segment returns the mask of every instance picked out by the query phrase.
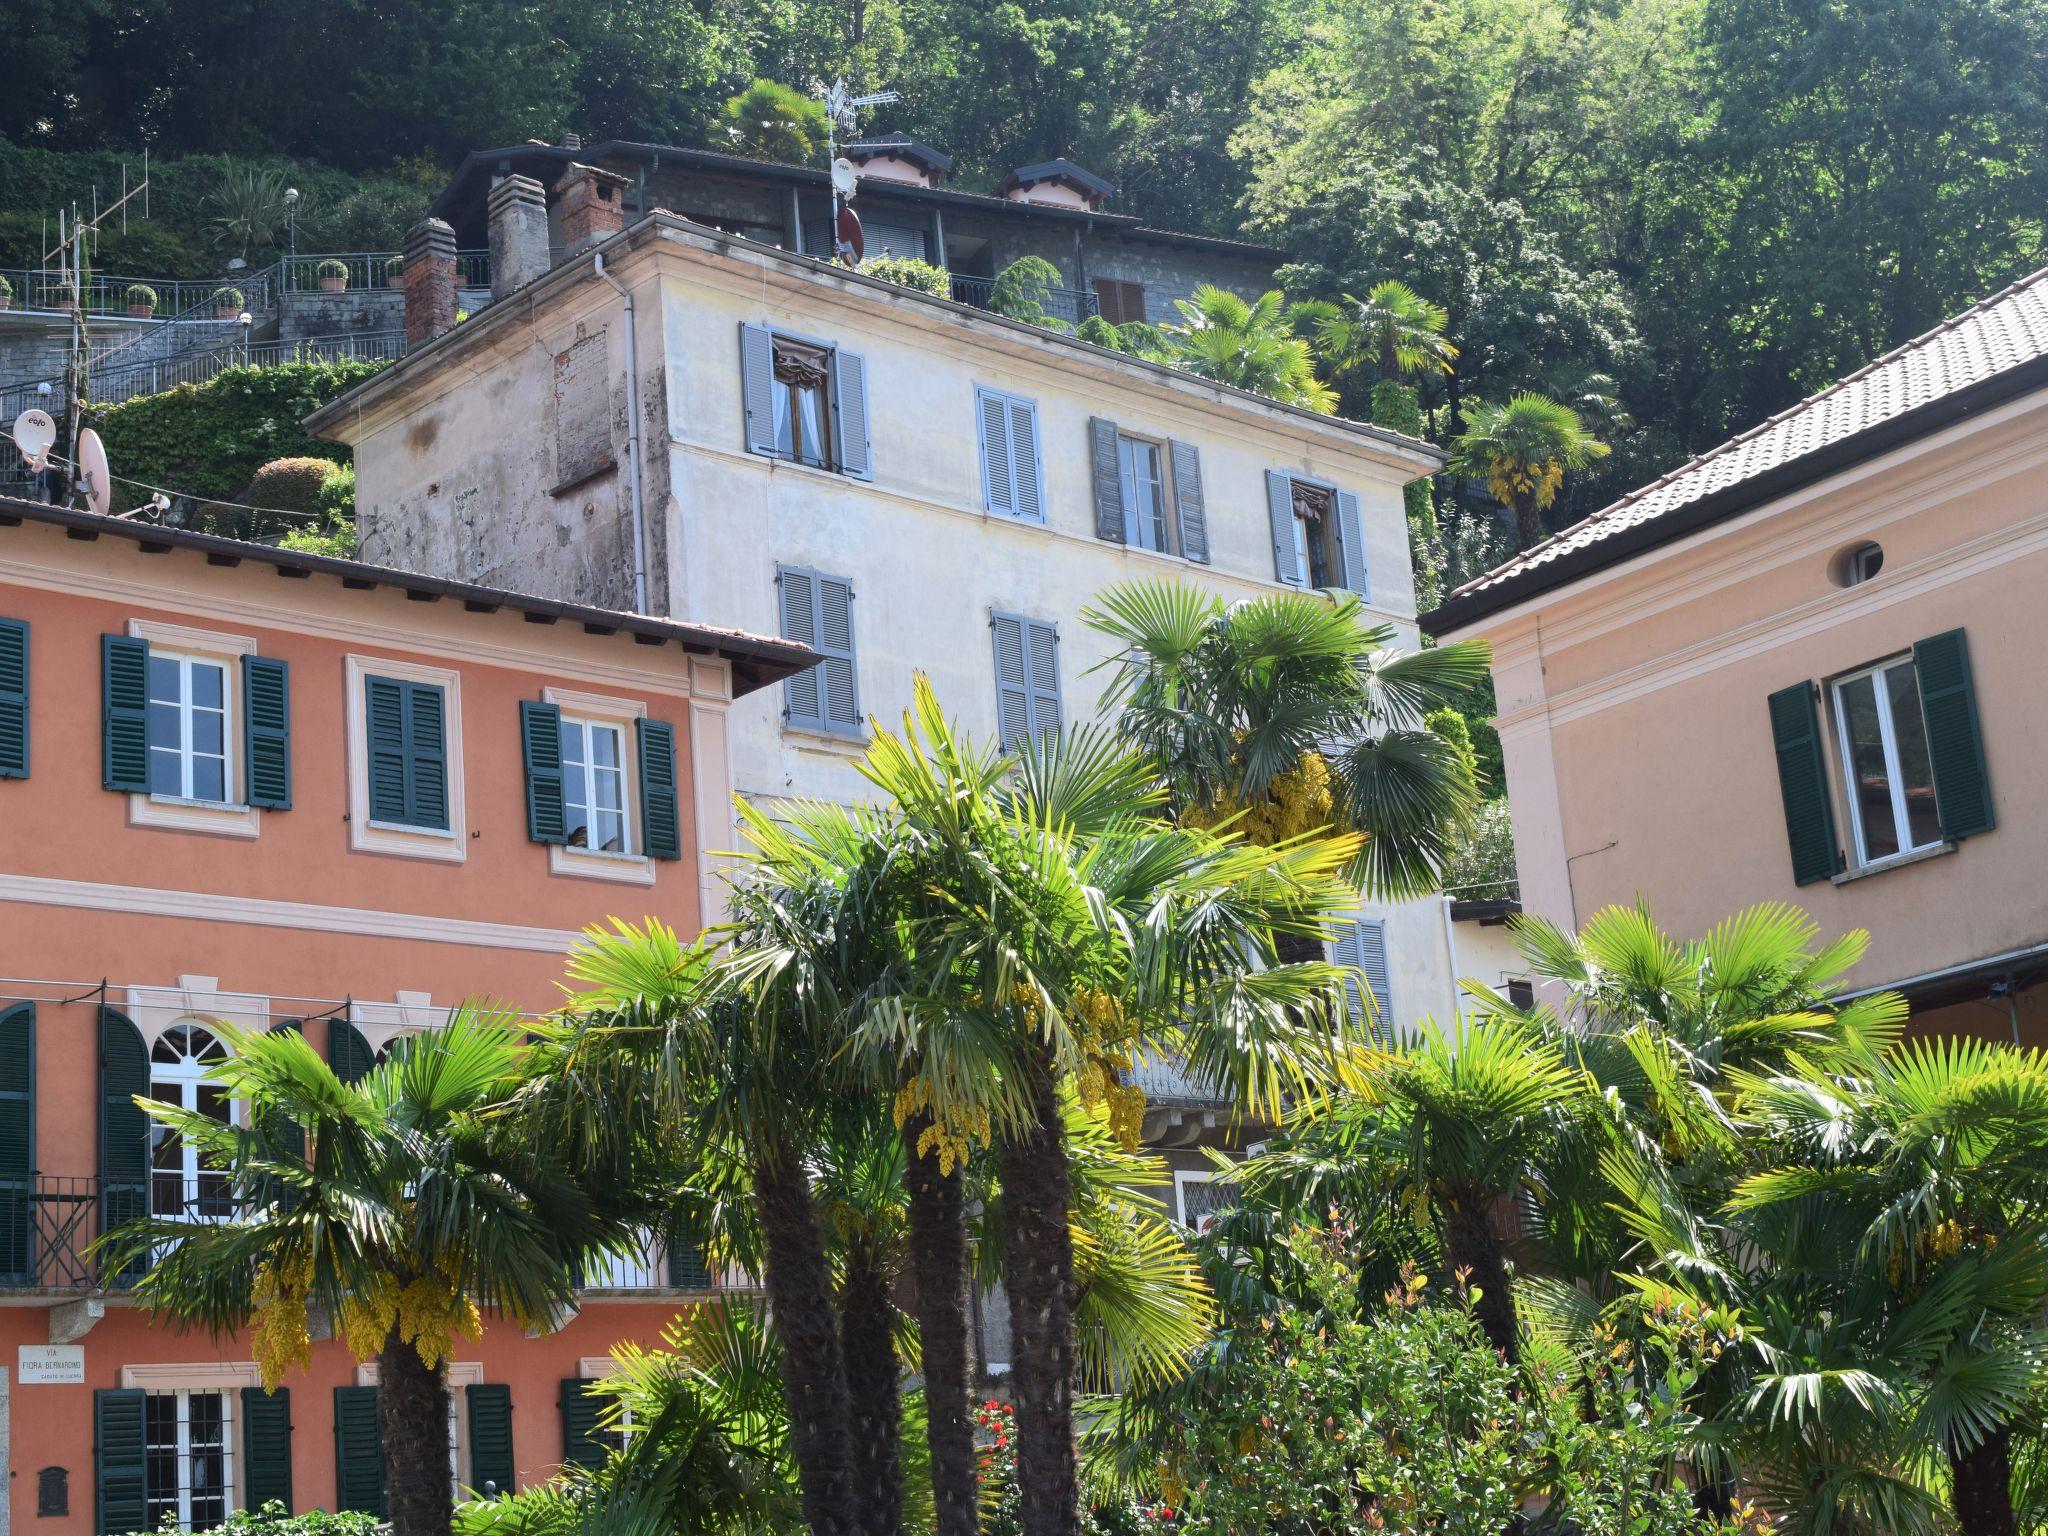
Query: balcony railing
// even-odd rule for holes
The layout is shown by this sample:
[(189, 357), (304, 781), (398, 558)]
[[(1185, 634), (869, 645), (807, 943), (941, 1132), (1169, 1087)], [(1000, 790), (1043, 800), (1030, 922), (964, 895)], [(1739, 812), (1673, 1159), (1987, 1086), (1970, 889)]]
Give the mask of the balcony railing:
[(1126, 1078), (1127, 1082), (1143, 1090), (1148, 1104), (1213, 1107), (1229, 1103), (1227, 1095), (1203, 1083), (1190, 1073), (1185, 1061), (1161, 1055), (1149, 1053), (1137, 1059)]
[(100, 1267), (86, 1252), (102, 1230), (102, 1191), (111, 1188), (127, 1209), (140, 1213), (144, 1187), (138, 1183), (108, 1185), (98, 1177), (37, 1175), (31, 1179), (0, 1181), (0, 1290), (89, 1291), (107, 1287)]
[[(1060, 287), (1048, 287), (1040, 293), (1039, 306), (1047, 316), (1074, 325), (1099, 312), (1097, 297), (1093, 292)], [(989, 308), (996, 281), (993, 277), (970, 276), (955, 273), (950, 278), (953, 299), (957, 302), (985, 309)]]

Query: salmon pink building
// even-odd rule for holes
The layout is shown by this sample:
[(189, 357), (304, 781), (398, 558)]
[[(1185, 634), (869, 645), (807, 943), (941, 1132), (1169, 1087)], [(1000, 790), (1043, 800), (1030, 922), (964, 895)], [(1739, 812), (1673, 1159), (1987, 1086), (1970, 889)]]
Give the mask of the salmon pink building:
[[(347, 1077), (470, 998), (539, 1013), (556, 1003), (565, 950), (587, 923), (650, 914), (691, 933), (719, 910), (714, 852), (733, 846), (725, 716), (734, 699), (790, 675), (810, 654), (787, 643), (12, 500), (0, 500), (0, 1443), (8, 1470), (0, 1536), (67, 1536), (208, 1525), (274, 1497), (295, 1508), (382, 1509), (375, 1373), (330, 1341), (275, 1395), (262, 1392), (248, 1342), (156, 1326), (86, 1252), (100, 1231), (138, 1211), (227, 1213), (225, 1182), (134, 1105), (140, 1095), (227, 1117), (238, 1111), (204, 1075), (228, 1046), (218, 1029), (299, 1029)], [(593, 1403), (581, 1390), (620, 1339), (652, 1340), (683, 1303), (714, 1285), (693, 1255), (650, 1251), (593, 1276), (579, 1312), (544, 1338), (497, 1320), (451, 1366), (450, 1480), (462, 1488), (510, 1490), (598, 1452)]]

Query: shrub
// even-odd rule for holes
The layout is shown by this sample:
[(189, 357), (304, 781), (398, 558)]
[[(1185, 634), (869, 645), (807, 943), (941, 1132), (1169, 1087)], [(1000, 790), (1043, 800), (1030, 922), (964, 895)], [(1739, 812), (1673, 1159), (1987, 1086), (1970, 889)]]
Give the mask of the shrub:
[(951, 277), (944, 269), (918, 259), (886, 256), (867, 259), (857, 269), (864, 274), (940, 297), (951, 297)]
[(324, 482), (335, 465), (327, 459), (303, 456), (271, 460), (257, 469), (250, 482), (249, 493), (251, 503), (256, 507), (308, 514), (318, 513)]
[(996, 276), (987, 307), (993, 312), (1015, 320), (1049, 329), (1066, 330), (1067, 322), (1045, 313), (1044, 304), (1052, 288), (1060, 286), (1061, 274), (1051, 262), (1040, 256), (1024, 256), (1009, 264)]
[(135, 284), (128, 287), (125, 294), (126, 302), (129, 306), (155, 308), (158, 302), (158, 295), (154, 289), (144, 284)]
[(321, 278), (346, 278), (348, 274), (347, 266), (340, 259), (328, 258), (319, 263), (316, 269), (316, 275)]
[(1081, 323), (1076, 333), (1079, 339), (1113, 351), (1124, 352), (1130, 350), (1118, 329), (1097, 314), (1086, 317)]
[[(314, 1510), (294, 1515), (280, 1501), (272, 1500), (256, 1511), (238, 1510), (231, 1512), (223, 1523), (213, 1528), (214, 1536), (371, 1536), (378, 1524), (377, 1516), (363, 1512), (330, 1512)], [(160, 1533), (142, 1532), (132, 1536), (160, 1536)]]
[(230, 308), (239, 311), (245, 302), (245, 296), (239, 288), (223, 287), (215, 290), (212, 296), (212, 303), (216, 309)]
[(386, 261), (383, 268), (383, 276), (386, 287), (396, 287), (401, 284), (403, 269), (403, 256), (393, 256)]
[(10, 281), (4, 275), (0, 275), (0, 297), (11, 298), (14, 291)]

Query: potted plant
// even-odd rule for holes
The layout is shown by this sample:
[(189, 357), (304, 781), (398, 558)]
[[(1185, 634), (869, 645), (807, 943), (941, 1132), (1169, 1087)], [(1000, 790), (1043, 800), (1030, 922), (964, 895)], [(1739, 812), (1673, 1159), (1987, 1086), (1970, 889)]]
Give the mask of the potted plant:
[(402, 286), (403, 256), (393, 256), (386, 261), (383, 268), (383, 279), (386, 287), (396, 288)]
[(212, 296), (215, 319), (235, 320), (241, 311), (244, 301), (244, 296), (241, 290), (231, 287), (223, 287), (216, 290)]
[(348, 280), (348, 268), (339, 259), (329, 258), (320, 262), (316, 270), (319, 289), (324, 292), (345, 292)]
[(159, 299), (154, 289), (144, 284), (133, 284), (126, 289), (126, 303), (128, 316), (147, 319), (152, 316)]
[(5, 311), (11, 308), (13, 293), (12, 285), (4, 275), (0, 275), (0, 311)]

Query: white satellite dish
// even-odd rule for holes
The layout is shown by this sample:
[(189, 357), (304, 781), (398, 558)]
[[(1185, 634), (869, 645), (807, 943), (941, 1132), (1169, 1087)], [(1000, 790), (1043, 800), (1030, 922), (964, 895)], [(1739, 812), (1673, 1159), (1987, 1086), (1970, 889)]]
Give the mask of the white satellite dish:
[(831, 176), (834, 189), (842, 199), (852, 199), (856, 194), (858, 179), (858, 173), (852, 162), (843, 156), (832, 161)]
[(111, 504), (111, 482), (108, 460), (102, 440), (94, 429), (86, 428), (80, 434), (78, 448), (79, 489), (86, 495), (91, 510), (103, 516), (108, 514)]
[(57, 431), (55, 422), (49, 413), (39, 408), (31, 408), (22, 412), (15, 420), (12, 430), (13, 440), (32, 470), (40, 470), (56, 440)]

